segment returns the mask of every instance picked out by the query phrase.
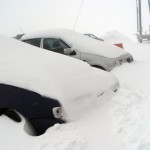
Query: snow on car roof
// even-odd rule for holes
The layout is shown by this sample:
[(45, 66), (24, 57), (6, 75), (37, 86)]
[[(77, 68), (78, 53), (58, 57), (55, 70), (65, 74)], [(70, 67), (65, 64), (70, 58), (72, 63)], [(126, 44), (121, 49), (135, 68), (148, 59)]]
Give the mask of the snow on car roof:
[(98, 41), (94, 39), (88, 37), (72, 30), (64, 29), (53, 29), (55, 30), (50, 30), (33, 33), (29, 34), (25, 34), (21, 39), (23, 40), (35, 38), (45, 37), (60, 38), (66, 42), (69, 45), (75, 49), (80, 50), (78, 51), (92, 54), (99, 55), (110, 58), (114, 58), (118, 57), (127, 53), (128, 52), (126, 52), (120, 48), (115, 46), (111, 44), (106, 43), (101, 41)]
[(20, 87), (37, 92), (38, 93), (45, 96), (57, 99), (66, 107), (74, 101), (79, 101), (82, 99), (86, 100), (93, 96), (97, 97), (97, 95), (104, 91), (113, 86), (116, 80), (110, 73), (91, 67), (88, 64), (77, 59), (53, 52), (45, 50), (39, 48), (25, 43), (21, 41), (3, 36), (0, 35), (0, 73), (1, 71), (0, 79), (0, 83), (3, 83)]

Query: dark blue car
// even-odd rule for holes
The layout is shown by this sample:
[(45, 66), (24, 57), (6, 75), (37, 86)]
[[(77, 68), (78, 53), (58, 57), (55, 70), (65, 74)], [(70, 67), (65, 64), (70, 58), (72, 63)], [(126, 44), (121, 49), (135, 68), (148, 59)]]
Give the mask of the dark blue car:
[(10, 85), (2, 84), (0, 84), (0, 113), (1, 115), (6, 112), (9, 110), (7, 109), (14, 109), (23, 115), (31, 124), (35, 130), (37, 134), (38, 135), (42, 134), (51, 126), (52, 126), (57, 123), (62, 123), (66, 122), (62, 119), (61, 118), (61, 107), (60, 103), (56, 100), (51, 98), (45, 97), (35, 92), (31, 91), (21, 88)]

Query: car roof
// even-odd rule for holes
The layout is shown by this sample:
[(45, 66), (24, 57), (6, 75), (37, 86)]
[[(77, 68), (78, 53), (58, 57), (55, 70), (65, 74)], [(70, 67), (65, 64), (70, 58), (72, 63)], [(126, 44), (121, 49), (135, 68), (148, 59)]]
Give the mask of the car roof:
[(99, 55), (105, 57), (111, 58), (115, 58), (125, 54), (127, 54), (127, 52), (126, 52), (120, 48), (108, 43), (100, 41), (100, 40), (98, 41), (89, 37), (72, 30), (64, 29), (54, 29), (52, 30), (48, 30), (36, 32), (34, 33), (26, 34), (23, 36), (22, 36), (21, 40), (25, 40), (29, 39), (38, 38), (58, 38), (62, 39), (62, 40), (75, 49), (79, 50), (81, 52), (88, 53), (96, 55)]

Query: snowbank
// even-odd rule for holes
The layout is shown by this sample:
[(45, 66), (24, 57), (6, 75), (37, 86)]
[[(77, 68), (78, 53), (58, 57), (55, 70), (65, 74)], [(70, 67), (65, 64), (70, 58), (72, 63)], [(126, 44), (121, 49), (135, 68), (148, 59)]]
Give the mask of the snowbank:
[(120, 68), (116, 68), (111, 72), (114, 74), (118, 77), (122, 87), (117, 95), (113, 98), (112, 103), (113, 103), (112, 108), (115, 108), (111, 111), (112, 115), (114, 124), (114, 130), (118, 135), (122, 137), (122, 141), (120, 143), (121, 146), (129, 150), (149, 150), (150, 148), (150, 126), (149, 128), (150, 122), (149, 116), (150, 114), (150, 81), (149, 83), (150, 71), (149, 67), (150, 65), (150, 45), (147, 43), (140, 44), (134, 43), (129, 43), (127, 44), (126, 45), (127, 49), (132, 53), (135, 60), (132, 64), (125, 64), (119, 67)]
[(150, 117), (149, 119), (150, 113), (150, 95), (141, 90), (133, 90), (128, 87), (129, 86), (123, 85), (116, 97), (113, 98), (113, 103), (112, 108), (113, 108), (112, 112), (112, 116), (114, 120), (114, 125), (113, 127), (115, 132), (122, 137), (122, 141), (120, 143), (121, 147), (130, 150), (149, 150), (150, 148), (150, 126), (149, 128), (150, 122)]

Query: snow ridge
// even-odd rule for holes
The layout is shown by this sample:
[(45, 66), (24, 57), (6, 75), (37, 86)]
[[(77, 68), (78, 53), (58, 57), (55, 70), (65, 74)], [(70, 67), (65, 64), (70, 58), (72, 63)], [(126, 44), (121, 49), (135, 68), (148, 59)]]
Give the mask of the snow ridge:
[[(54, 125), (54, 127), (48, 129), (46, 133), (44, 135), (43, 139), (42, 144), (39, 149), (40, 150), (85, 150), (87, 145), (86, 140), (84, 136), (77, 128), (75, 123), (70, 123), (62, 125), (58, 124)], [(71, 132), (68, 132), (69, 131)]]

